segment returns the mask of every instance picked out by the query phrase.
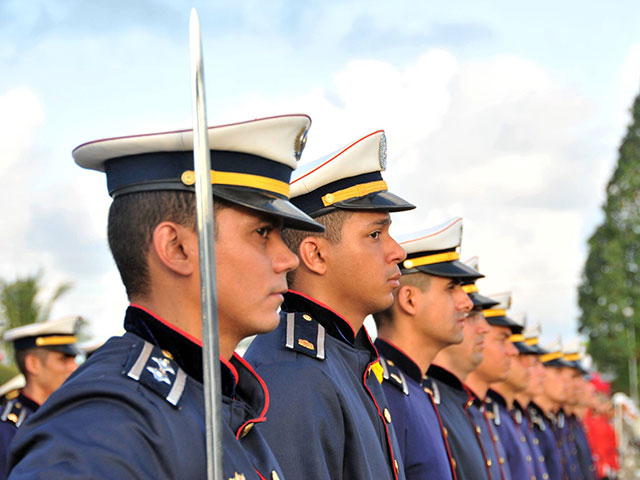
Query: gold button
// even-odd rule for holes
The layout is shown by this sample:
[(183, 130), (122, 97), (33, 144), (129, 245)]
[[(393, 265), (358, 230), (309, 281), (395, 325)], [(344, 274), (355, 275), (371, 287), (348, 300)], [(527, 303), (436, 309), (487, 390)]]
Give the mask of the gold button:
[(175, 359), (174, 358), (172, 354), (167, 350), (162, 350), (163, 355), (167, 358), (171, 360)]
[(533, 474), (530, 478), (530, 480), (536, 480), (535, 474), (534, 476)]
[(543, 480), (547, 480), (549, 479), (549, 475), (546, 473), (544, 473), (543, 476)]
[(453, 467), (453, 469), (456, 469), (457, 465), (456, 460), (453, 458), (451, 458), (451, 463)]
[(448, 431), (446, 427), (443, 427), (443, 432), (445, 437), (449, 436), (448, 435)]
[(527, 462), (531, 462), (532, 461), (532, 457), (530, 455), (526, 455), (526, 460)]
[(498, 437), (497, 435), (493, 435), (493, 442), (496, 443), (498, 442)]
[(280, 480), (280, 478), (276, 471), (274, 469), (271, 474), (271, 479), (274, 480)]
[(18, 416), (14, 413), (9, 413), (7, 417), (11, 422), (16, 423), (18, 419)]
[(393, 361), (390, 360), (386, 360), (388, 365), (393, 366), (395, 365)]
[(545, 461), (545, 457), (541, 455), (541, 456), (538, 457), (539, 462), (542, 463)]
[(534, 438), (533, 442), (536, 446), (537, 444), (538, 446), (539, 442), (538, 438)]
[(505, 463), (505, 459), (503, 457), (499, 457), (498, 462), (499, 460), (499, 464), (501, 464), (501, 465)]
[(241, 433), (241, 438), (244, 438), (250, 431), (253, 428), (254, 424), (252, 423), (248, 423), (243, 429)]
[(311, 316), (307, 314), (303, 314), (302, 316), (304, 320), (309, 321), (313, 320)]
[(398, 472), (399, 468), (399, 466), (397, 460), (394, 459), (394, 468), (396, 473)]
[(522, 435), (520, 436), (520, 440), (523, 444), (524, 443), (526, 442), (526, 438)]
[(22, 406), (20, 402), (16, 402), (15, 407), (15, 408), (20, 409)]
[(475, 429), (477, 434), (480, 434), (481, 432), (481, 428), (478, 426), (477, 425)]
[(385, 406), (383, 413), (384, 417), (387, 422), (387, 423), (391, 423), (391, 415), (389, 410)]
[(487, 465), (487, 467), (491, 467), (492, 463), (491, 459), (487, 459), (486, 463)]

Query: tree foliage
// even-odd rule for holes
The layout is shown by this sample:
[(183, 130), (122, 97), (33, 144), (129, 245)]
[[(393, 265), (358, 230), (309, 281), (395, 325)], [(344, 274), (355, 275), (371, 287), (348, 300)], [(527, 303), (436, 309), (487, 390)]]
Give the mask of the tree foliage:
[[(42, 292), (42, 273), (38, 273), (11, 281), (0, 281), (0, 316), (3, 331), (13, 328), (29, 324), (48, 320), (54, 303), (71, 288), (71, 284), (66, 282), (58, 285), (51, 296), (45, 300), (41, 300)], [(11, 345), (3, 343), (5, 355), (11, 356), (12, 350)]]
[(588, 350), (601, 371), (609, 372), (615, 375), (614, 387), (623, 391), (629, 391), (628, 358), (637, 352), (637, 341), (632, 345), (629, 336), (630, 327), (634, 327), (640, 338), (640, 270), (640, 94), (635, 100), (631, 111), (632, 121), (620, 146), (617, 165), (607, 187), (607, 198), (603, 207), (604, 221), (595, 231), (588, 242), (589, 251), (579, 291), (579, 305), (582, 312), (580, 320), (580, 330), (589, 335)]

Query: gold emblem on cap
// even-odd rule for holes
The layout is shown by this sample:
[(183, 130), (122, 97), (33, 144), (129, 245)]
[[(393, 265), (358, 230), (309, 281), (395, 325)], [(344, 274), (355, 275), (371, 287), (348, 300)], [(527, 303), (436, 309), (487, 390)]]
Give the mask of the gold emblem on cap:
[(195, 171), (191, 170), (187, 170), (182, 173), (181, 178), (182, 183), (188, 186), (191, 186), (195, 184)]
[(299, 339), (298, 342), (299, 345), (310, 350), (315, 350), (315, 348), (313, 344), (309, 341), (305, 339)]
[(389, 410), (385, 406), (383, 413), (385, 419), (387, 423), (391, 423), (391, 415)]
[(303, 151), (306, 145), (308, 130), (307, 128), (302, 128), (298, 134), (295, 140), (294, 145), (294, 153), (296, 160), (300, 160)]

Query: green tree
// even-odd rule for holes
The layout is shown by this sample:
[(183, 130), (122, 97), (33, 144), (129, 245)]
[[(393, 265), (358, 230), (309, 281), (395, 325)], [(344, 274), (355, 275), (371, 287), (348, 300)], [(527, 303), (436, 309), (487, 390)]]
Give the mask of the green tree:
[[(42, 295), (42, 272), (12, 281), (0, 281), (0, 318), (2, 322), (2, 331), (29, 324), (48, 320), (54, 303), (71, 288), (71, 284), (66, 282), (59, 284), (49, 298), (43, 301), (39, 299)], [(12, 357), (12, 345), (3, 343), (3, 348), (6, 355)]]
[(589, 335), (588, 351), (601, 371), (611, 373), (615, 376), (614, 387), (622, 391), (629, 391), (629, 359), (637, 355), (637, 343), (630, 329), (637, 331), (640, 324), (640, 94), (635, 100), (631, 110), (632, 121), (620, 146), (617, 165), (607, 187), (607, 198), (603, 207), (604, 221), (595, 231), (588, 242), (589, 251), (578, 293), (581, 312), (580, 330)]

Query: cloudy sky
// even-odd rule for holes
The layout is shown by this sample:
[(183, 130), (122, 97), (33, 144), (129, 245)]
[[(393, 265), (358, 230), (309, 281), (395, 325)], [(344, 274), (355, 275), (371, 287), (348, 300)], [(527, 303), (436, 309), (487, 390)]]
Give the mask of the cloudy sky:
[(478, 284), (484, 293), (514, 291), (513, 312), (526, 312), (530, 321), (542, 321), (547, 341), (559, 333), (574, 338), (577, 319), (576, 290), (586, 253), (586, 240), (600, 220), (604, 188), (616, 159), (617, 147), (629, 121), (628, 109), (640, 86), (640, 39), (637, 28), (640, 5), (636, 0), (603, 3), (599, 0), (518, 2), (504, 0), (440, 2), (430, 0), (282, 1), (74, 0), (0, 0), (0, 232), (0, 277), (9, 280), (42, 269), (48, 290), (61, 281), (72, 281), (74, 289), (55, 306), (54, 315), (77, 313), (90, 319), (92, 332), (101, 339), (120, 331), (126, 298), (106, 245), (106, 213), (110, 202), (102, 175), (76, 167), (69, 152), (79, 143), (103, 137), (191, 126), (188, 42), (188, 10), (195, 3), (202, 22), (209, 121), (213, 124), (284, 113), (306, 112), (314, 119), (303, 161), (317, 158), (381, 127), (387, 131), (389, 155), (387, 179), (391, 188), (420, 206), (417, 210), (394, 216), (395, 233), (429, 228), (457, 215), (464, 218), (463, 258), (478, 254), (486, 278)]

